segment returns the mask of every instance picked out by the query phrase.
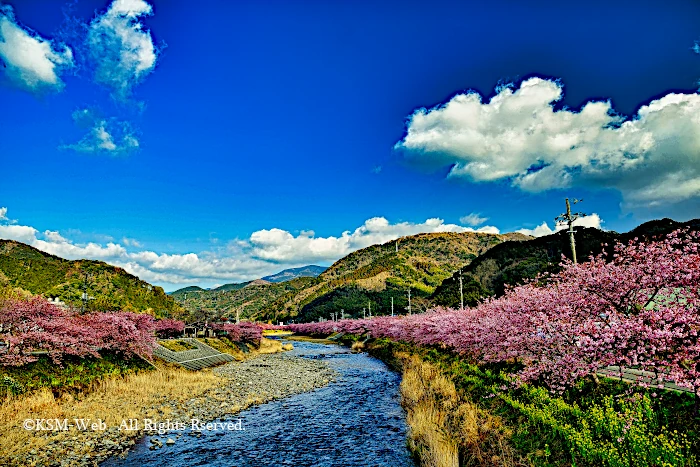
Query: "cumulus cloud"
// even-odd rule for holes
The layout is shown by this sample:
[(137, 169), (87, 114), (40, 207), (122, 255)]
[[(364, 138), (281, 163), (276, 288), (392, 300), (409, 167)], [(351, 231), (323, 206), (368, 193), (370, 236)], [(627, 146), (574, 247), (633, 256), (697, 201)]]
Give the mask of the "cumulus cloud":
[[(519, 229), (517, 232), (536, 237), (550, 235), (561, 230), (568, 229), (568, 224), (564, 223), (556, 223), (554, 229), (550, 228), (546, 221), (542, 223), (542, 224), (533, 229)], [(573, 222), (574, 227), (578, 226), (581, 227), (591, 227), (599, 229), (602, 229), (603, 220), (601, 219), (599, 215), (594, 213), (585, 217), (579, 218)]]
[(7, 213), (7, 208), (5, 207), (0, 207), (0, 221), (6, 221), (8, 220)]
[(5, 239), (14, 240), (32, 245), (37, 239), (37, 235), (38, 231), (32, 227), (19, 225), (0, 225), (0, 239)]
[(499, 233), (498, 228), (490, 226), (477, 229), (451, 224), (446, 224), (442, 219), (436, 218), (427, 219), (424, 223), (416, 223), (404, 222), (392, 224), (384, 217), (376, 217), (368, 220), (361, 226), (352, 231), (345, 231), (340, 236), (316, 237), (313, 232), (302, 232), (296, 236), (287, 231), (279, 229), (261, 230), (253, 233), (249, 240), (252, 256), (259, 259), (278, 262), (284, 262), (295, 260), (307, 263), (316, 261), (321, 262), (333, 261), (354, 251), (374, 244), (383, 243), (404, 236), (430, 232), (472, 232)]
[[(368, 220), (355, 230), (343, 232), (340, 236), (317, 237), (313, 231), (303, 231), (296, 235), (281, 229), (256, 230), (249, 238), (233, 240), (226, 246), (215, 251), (181, 254), (170, 254), (141, 250), (139, 244), (132, 239), (124, 238), (121, 243), (110, 241), (105, 244), (95, 242), (77, 243), (56, 231), (46, 230), (42, 233), (34, 227), (19, 225), (0, 225), (0, 238), (20, 241), (51, 254), (68, 259), (90, 259), (101, 260), (120, 267), (147, 281), (165, 286), (178, 287), (189, 284), (207, 284), (250, 280), (274, 273), (282, 269), (320, 262), (328, 264), (358, 249), (396, 239), (403, 236), (426, 232), (469, 232), (475, 229), (447, 223), (437, 217), (421, 223), (400, 222), (392, 224), (382, 216)], [(498, 233), (498, 228), (486, 227), (478, 230), (489, 233)]]
[(59, 91), (65, 86), (59, 75), (64, 71), (73, 66), (73, 54), (71, 49), (64, 45), (53, 44), (48, 40), (18, 24), (15, 18), (12, 8), (8, 5), (0, 5), (0, 58), (4, 66), (5, 74), (11, 82), (20, 88), (35, 93), (51, 91)]
[(115, 0), (105, 13), (95, 18), (89, 25), (87, 43), (90, 56), (95, 68), (95, 81), (111, 89), (113, 97), (122, 100), (128, 98), (134, 86), (155, 69), (157, 58), (157, 51), (149, 30), (143, 30), (142, 18), (153, 14), (151, 5), (142, 0)]
[(700, 196), (700, 94), (671, 93), (642, 106), (634, 117), (626, 118), (614, 113), (610, 102), (587, 102), (578, 112), (565, 108), (555, 110), (553, 105), (562, 99), (563, 87), (560, 82), (532, 77), (517, 86), (505, 86), (498, 89), (496, 95), (485, 102), (477, 92), (460, 93), (446, 103), (430, 109), (419, 108), (408, 119), (406, 136), (394, 147), (403, 151), (406, 159), (431, 169), (451, 167), (448, 176), (478, 182), (493, 182), (506, 180), (523, 191), (537, 192), (567, 187), (612, 188), (621, 192), (625, 203), (629, 208), (670, 204)]
[(472, 213), (467, 215), (459, 218), (460, 223), (467, 225), (474, 226), (481, 225), (489, 219), (487, 217), (483, 217), (478, 213)]
[(104, 154), (116, 156), (134, 151), (139, 148), (139, 141), (130, 125), (126, 122), (122, 122), (115, 119), (109, 119), (98, 116), (95, 112), (89, 109), (82, 109), (74, 111), (72, 116), (74, 121), (78, 126), (87, 130), (87, 134), (77, 143), (61, 146), (62, 149), (71, 149), (79, 152)]
[[(68, 259), (89, 259), (100, 260), (120, 267), (146, 281), (170, 288), (175, 288), (191, 284), (208, 284), (247, 281), (271, 274), (288, 267), (296, 267), (313, 263), (329, 264), (354, 251), (374, 244), (383, 243), (405, 236), (433, 232), (470, 232), (499, 233), (499, 229), (493, 226), (476, 229), (447, 223), (436, 217), (418, 223), (404, 222), (392, 223), (383, 217), (375, 217), (366, 221), (354, 230), (344, 232), (338, 236), (319, 237), (311, 230), (302, 231), (295, 235), (285, 230), (273, 228), (253, 232), (248, 239), (236, 239), (215, 251), (205, 251), (197, 253), (171, 254), (143, 250), (138, 242), (125, 236), (120, 243), (105, 239), (105, 243), (91, 242), (79, 243), (69, 238), (70, 231), (62, 232), (47, 230), (41, 232), (32, 226), (0, 224), (0, 239), (10, 239), (25, 243), (45, 252)], [(518, 232), (536, 236), (551, 234), (566, 226), (556, 226), (552, 229), (545, 222), (533, 230), (522, 229)], [(575, 225), (601, 228), (602, 219), (596, 214), (577, 220)]]

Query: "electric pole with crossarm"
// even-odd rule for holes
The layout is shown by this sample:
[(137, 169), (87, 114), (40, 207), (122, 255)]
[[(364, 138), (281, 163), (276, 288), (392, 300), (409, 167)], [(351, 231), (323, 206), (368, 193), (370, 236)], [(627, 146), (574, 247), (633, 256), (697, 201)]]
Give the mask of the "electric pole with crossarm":
[[(571, 211), (570, 203), (568, 198), (566, 198), (566, 213), (559, 216), (555, 218), (555, 222), (559, 223), (566, 222), (569, 228), (568, 232), (570, 237), (570, 242), (572, 251), (572, 255), (573, 263), (576, 264), (577, 262), (576, 251), (573, 226), (573, 223), (576, 219), (587, 216), (585, 215), (587, 214), (579, 212), (573, 213)], [(573, 205), (583, 201), (584, 200), (573, 199)]]

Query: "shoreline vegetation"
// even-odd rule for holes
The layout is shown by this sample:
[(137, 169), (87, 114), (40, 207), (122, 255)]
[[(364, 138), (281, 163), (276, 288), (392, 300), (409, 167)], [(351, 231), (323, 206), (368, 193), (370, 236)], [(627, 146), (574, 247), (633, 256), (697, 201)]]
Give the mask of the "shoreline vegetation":
[[(157, 423), (170, 421), (185, 423), (188, 427), (192, 418), (205, 422), (232, 415), (250, 406), (324, 386), (334, 378), (333, 372), (322, 362), (282, 355), (292, 347), (275, 340), (263, 338), (257, 347), (251, 346), (249, 354), (220, 342), (219, 348), (225, 348), (236, 357), (236, 362), (198, 371), (190, 371), (156, 360), (154, 369), (137, 359), (119, 366), (115, 357), (112, 366), (94, 368), (88, 383), (70, 384), (55, 371), (53, 379), (43, 386), (31, 387), (25, 394), (7, 395), (0, 405), (0, 425), (4, 427), (0, 443), (0, 464), (11, 466), (79, 465), (92, 466), (112, 456), (122, 454), (148, 433), (140, 425), (138, 430), (130, 431), (118, 429), (123, 420), (135, 419), (139, 420), (150, 419)], [(25, 419), (57, 419), (103, 421), (106, 429), (35, 431), (23, 429)], [(166, 434), (162, 442), (153, 446), (162, 446), (168, 436), (174, 442), (187, 442), (179, 436)], [(63, 370), (72, 371), (79, 364), (68, 360)], [(33, 364), (45, 369), (52, 364), (40, 361)]]
[[(474, 308), (440, 309), (404, 316), (332, 320), (288, 325), (293, 332), (349, 341), (354, 349), (371, 349), (374, 342), (385, 346), (388, 359), (394, 351), (406, 351), (439, 368), (453, 382), (459, 396), (503, 420), (513, 433), (508, 437), (515, 453), (510, 464), (493, 461), (493, 465), (523, 465), (545, 467), (697, 467), (700, 450), (700, 349), (697, 338), (700, 327), (700, 233), (681, 230), (647, 241), (636, 239), (626, 244), (615, 244), (611, 257), (604, 253), (581, 263), (563, 261), (561, 270), (507, 290), (504, 296), (489, 298)], [(470, 456), (479, 452), (456, 431), (452, 436), (457, 442), (459, 465), (490, 465), (487, 460), (474, 461)], [(413, 388), (417, 401), (426, 393), (440, 403), (454, 399), (452, 393), (428, 386)], [(413, 365), (415, 372), (430, 374), (433, 369)]]
[(693, 395), (671, 391), (658, 394), (654, 388), (646, 388), (607, 378), (596, 381), (587, 381), (562, 394), (555, 394), (528, 384), (517, 387), (510, 385), (498, 366), (485, 367), (472, 364), (442, 346), (420, 345), (357, 334), (344, 334), (338, 341), (356, 351), (363, 351), (380, 360), (402, 375), (401, 401), (407, 415), (408, 444), (418, 465), (425, 467), (483, 466), (490, 467), (571, 467), (598, 467), (602, 466), (631, 467), (691, 467), (697, 464), (699, 422), (692, 417)]

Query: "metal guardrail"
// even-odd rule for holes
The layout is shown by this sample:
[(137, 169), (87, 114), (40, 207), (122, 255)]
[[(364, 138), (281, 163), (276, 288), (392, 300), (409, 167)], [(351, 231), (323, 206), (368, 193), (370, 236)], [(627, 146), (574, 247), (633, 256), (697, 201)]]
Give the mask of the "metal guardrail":
[[(651, 372), (647, 371), (630, 368), (615, 366), (608, 366), (597, 371), (597, 374), (612, 379), (622, 380), (626, 382), (635, 383), (641, 382), (650, 386), (662, 389), (680, 392), (686, 392), (693, 393), (691, 389), (679, 386), (674, 383), (657, 379), (657, 375)], [(658, 387), (663, 384), (663, 388)]]

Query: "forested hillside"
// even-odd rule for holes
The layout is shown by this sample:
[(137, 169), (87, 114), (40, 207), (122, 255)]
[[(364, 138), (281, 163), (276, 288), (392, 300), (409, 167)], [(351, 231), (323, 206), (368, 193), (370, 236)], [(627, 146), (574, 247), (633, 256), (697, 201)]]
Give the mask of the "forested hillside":
[[(493, 248), (476, 259), (462, 271), (465, 306), (473, 306), (479, 299), (489, 295), (503, 296), (506, 285), (516, 285), (543, 272), (556, 272), (560, 270), (561, 256), (571, 258), (571, 252), (569, 236), (565, 230), (551, 235), (537, 238), (527, 242), (505, 242)], [(575, 236), (578, 262), (587, 261), (589, 256), (600, 254), (605, 248), (611, 255), (616, 241), (626, 243), (635, 238), (646, 239), (665, 234), (680, 228), (689, 228), (693, 230), (700, 230), (700, 219), (679, 222), (667, 218), (644, 223), (629, 232), (621, 233), (590, 228), (576, 228)], [(460, 306), (459, 283), (459, 272), (457, 271), (437, 288), (431, 298), (438, 305), (456, 307)]]
[(154, 286), (128, 273), (123, 269), (100, 261), (84, 260), (71, 261), (48, 254), (20, 242), (4, 240), (0, 240), (0, 286), (19, 288), (36, 295), (42, 295), (48, 298), (58, 298), (69, 305), (80, 306), (84, 288), (90, 299), (87, 306), (88, 310), (111, 311), (117, 310), (143, 312), (159, 317), (168, 316), (180, 316), (183, 308), (160, 287)]

